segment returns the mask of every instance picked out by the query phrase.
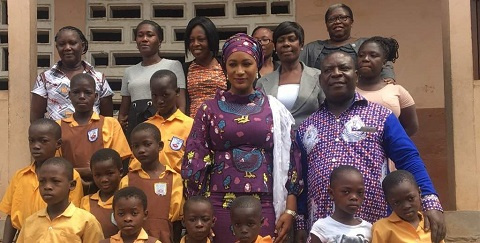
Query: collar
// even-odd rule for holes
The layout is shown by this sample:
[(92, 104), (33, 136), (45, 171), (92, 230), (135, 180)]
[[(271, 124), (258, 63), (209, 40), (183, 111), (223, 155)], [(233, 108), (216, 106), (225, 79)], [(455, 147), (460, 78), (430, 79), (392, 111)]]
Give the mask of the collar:
[[(77, 208), (76, 207), (71, 201), (68, 206), (63, 213), (56, 217), (58, 218), (63, 217), (61, 216), (71, 218), (74, 214)], [(37, 215), (39, 216), (37, 217), (45, 217), (49, 218), (47, 211), (47, 208), (40, 210)], [(51, 218), (50, 220), (52, 220)]]
[[(355, 90), (354, 98), (350, 106), (351, 107), (356, 104), (366, 106), (368, 104), (368, 100), (365, 98), (360, 94), (356, 91)], [(320, 108), (325, 108), (326, 110), (327, 103), (328, 103), (326, 98), (325, 100), (320, 106)]]
[[(148, 235), (146, 231), (142, 228), (138, 236), (137, 237), (135, 243), (138, 240), (148, 240)], [(121, 231), (120, 231), (116, 234), (111, 236), (111, 239), (114, 239), (116, 241), (123, 242), (123, 239), (121, 237)]]
[[(388, 220), (389, 221), (393, 223), (405, 222), (407, 222), (402, 219), (394, 212), (392, 212), (392, 214), (387, 218)], [(420, 211), (416, 213), (418, 215), (420, 219), (419, 224), (419, 228), (420, 226), (423, 230), (424, 228), (424, 219), (423, 215)]]
[[(182, 237), (180, 243), (186, 243), (186, 239), (187, 235), (186, 235)], [(208, 237), (206, 243), (211, 243), (210, 239)]]
[(172, 121), (176, 119), (183, 121), (185, 120), (186, 115), (179, 109), (177, 109), (173, 114), (166, 119), (162, 118), (164, 117), (156, 113), (153, 117), (149, 118), (149, 120), (156, 119), (167, 121)]
[[(51, 70), (58, 76), (62, 77), (66, 76), (66, 74), (60, 70), (59, 66), (62, 64), (61, 60), (60, 60), (52, 66)], [(82, 60), (81, 63), (81, 64), (84, 68), (84, 71), (87, 73), (94, 75), (95, 73), (94, 67), (90, 64), (87, 62)]]
[[(134, 165), (129, 168), (130, 172), (137, 172), (141, 174), (148, 175), (148, 173), (142, 169), (140, 161), (139, 163), (135, 163)], [(178, 173), (168, 165), (164, 165), (165, 167), (165, 171), (161, 174), (163, 174), (167, 171), (174, 172), (174, 173)]]
[(113, 196), (108, 199), (105, 202), (101, 200), (101, 199), (99, 195), (99, 191), (97, 191), (97, 192), (91, 195), (90, 194), (90, 199), (94, 200), (99, 202), (99, 204), (106, 205), (112, 205), (113, 203)]
[(19, 173), (23, 175), (24, 174), (30, 173), (34, 173), (34, 174), (36, 173), (35, 168), (35, 162), (31, 162), (29, 166), (25, 167), (20, 170), (19, 169)]
[[(77, 126), (78, 124), (75, 120), (73, 116), (73, 113), (71, 114), (66, 118), (62, 119), (63, 122), (70, 123), (74, 126)], [(95, 121), (100, 120), (100, 117), (98, 113), (94, 112), (93, 111), (89, 124), (92, 120)]]

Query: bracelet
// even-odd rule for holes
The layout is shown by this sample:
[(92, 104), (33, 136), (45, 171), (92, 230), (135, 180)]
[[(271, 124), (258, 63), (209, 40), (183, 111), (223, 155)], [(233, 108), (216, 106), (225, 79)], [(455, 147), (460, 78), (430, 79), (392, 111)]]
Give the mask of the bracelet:
[(295, 219), (297, 215), (297, 213), (296, 212), (292, 210), (286, 209), (284, 212), (284, 213), (292, 215)]

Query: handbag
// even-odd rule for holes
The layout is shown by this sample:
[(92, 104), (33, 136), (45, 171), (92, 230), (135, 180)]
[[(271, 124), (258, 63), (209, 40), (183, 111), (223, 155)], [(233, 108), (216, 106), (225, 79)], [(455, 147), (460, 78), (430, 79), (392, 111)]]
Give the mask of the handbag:
[(149, 99), (144, 99), (142, 100), (138, 100), (134, 101), (131, 103), (128, 117), (128, 121), (127, 138), (129, 139), (131, 132), (135, 127), (137, 125), (145, 121), (156, 114), (157, 110), (153, 105), (152, 101)]

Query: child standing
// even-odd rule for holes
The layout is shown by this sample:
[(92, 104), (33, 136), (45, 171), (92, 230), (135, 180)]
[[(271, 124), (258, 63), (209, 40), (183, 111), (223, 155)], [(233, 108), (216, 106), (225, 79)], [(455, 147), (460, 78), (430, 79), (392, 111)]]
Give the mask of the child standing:
[(184, 216), (182, 220), (182, 225), (186, 228), (187, 234), (181, 239), (180, 243), (211, 243), (209, 237), (211, 233), (211, 229), (215, 222), (213, 207), (210, 201), (206, 198), (202, 196), (193, 196), (188, 199), (185, 203), (183, 207)]
[[(160, 130), (162, 137), (162, 141), (165, 146), (159, 153), (160, 161), (174, 169), (179, 173), (181, 173), (181, 165), (185, 149), (185, 143), (190, 133), (193, 123), (193, 119), (185, 115), (181, 110), (177, 108), (176, 101), (179, 95), (179, 89), (177, 86), (177, 77), (171, 70), (157, 70), (152, 76), (150, 80), (150, 87), (152, 100), (153, 104), (157, 110), (157, 112), (154, 116), (149, 118), (146, 122), (154, 125)], [(130, 168), (135, 168), (139, 167), (138, 160), (134, 159), (130, 164)]]
[(311, 230), (310, 237), (312, 243), (331, 243), (352, 242), (365, 243), (370, 242), (371, 236), (371, 230), (372, 224), (354, 216), (363, 203), (365, 190), (363, 177), (359, 170), (354, 167), (346, 165), (341, 165), (333, 170), (330, 176), (330, 185), (328, 189), (330, 195), (333, 199), (335, 208), (333, 215), (316, 221)]
[(88, 211), (94, 215), (101, 224), (104, 236), (108, 238), (118, 232), (118, 228), (113, 222), (113, 212), (112, 208), (113, 196), (118, 189), (121, 178), (122, 170), (122, 161), (119, 154), (114, 150), (107, 148), (101, 149), (94, 153), (90, 161), (90, 166), (93, 176), (94, 182), (99, 189), (96, 193), (83, 197), (81, 203), (81, 208)]
[(73, 178), (73, 167), (70, 162), (63, 158), (55, 157), (45, 161), (38, 171), (39, 190), (42, 198), (47, 204), (47, 208), (39, 211), (27, 218), (24, 226), (20, 232), (17, 243), (44, 242), (54, 243), (75, 242), (86, 242), (84, 243), (98, 242), (104, 238), (100, 224), (93, 215), (86, 211), (77, 207), (68, 200), (69, 192), (75, 189), (76, 182)]
[(81, 73), (72, 77), (70, 85), (69, 97), (76, 111), (69, 117), (57, 122), (61, 123), (62, 131), (62, 156), (71, 162), (79, 172), (84, 182), (84, 186), (88, 191), (86, 189), (86, 194), (94, 193), (98, 189), (94, 187), (90, 188), (93, 183), (89, 162), (93, 153), (102, 148), (111, 148), (117, 151), (123, 159), (129, 158), (131, 154), (130, 148), (120, 125), (116, 119), (111, 117), (104, 117), (94, 112), (93, 107), (98, 95), (95, 90), (95, 80), (88, 74)]
[[(12, 178), (5, 194), (0, 204), (0, 211), (6, 213), (7, 217), (5, 223), (2, 243), (12, 243), (14, 238), (18, 230), (21, 230), (26, 218), (41, 209), (45, 208), (47, 205), (41, 198), (38, 188), (37, 172), (42, 165), (46, 160), (55, 156), (56, 152), (61, 146), (61, 129), (59, 125), (50, 119), (42, 118), (31, 123), (28, 132), (29, 148), (34, 161), (28, 166), (22, 169), (18, 170)], [(73, 178), (77, 181), (77, 185), (70, 193), (70, 199), (75, 205), (79, 205), (81, 197), (83, 196), (83, 190), (81, 186), (81, 180), (78, 172), (74, 171)]]
[[(404, 170), (398, 170), (391, 173), (383, 180), (382, 185), (386, 200), (389, 205), (394, 211), (389, 217), (381, 219), (374, 223), (372, 230), (373, 239), (371, 243), (397, 243), (420, 242), (431, 243), (431, 232), (424, 229), (424, 217), (421, 211), (421, 198), (420, 189), (411, 173)], [(445, 242), (442, 239), (441, 243)]]
[(149, 243), (162, 243), (148, 234), (142, 227), (148, 215), (147, 204), (147, 197), (143, 191), (135, 187), (126, 187), (115, 192), (113, 199), (113, 205), (114, 217), (120, 231), (116, 234), (104, 240), (100, 241), (100, 243), (118, 243), (122, 242)]
[(263, 237), (259, 235), (264, 219), (262, 216), (262, 209), (261, 205), (260, 200), (252, 196), (240, 196), (232, 202), (230, 210), (230, 214), (231, 222), (234, 234), (237, 239), (239, 243), (273, 243), (271, 236)]
[(172, 223), (181, 219), (181, 210), (183, 199), (183, 186), (180, 174), (169, 166), (160, 163), (158, 153), (164, 147), (159, 129), (154, 125), (147, 123), (141, 123), (134, 128), (131, 134), (131, 144), (134, 155), (140, 162), (141, 166), (136, 169), (130, 170), (126, 176), (120, 181), (120, 189), (129, 186), (134, 186), (142, 190), (146, 193), (149, 202), (148, 206), (149, 216), (145, 223), (144, 227), (148, 234), (157, 238), (164, 243), (171, 243), (173, 228)]

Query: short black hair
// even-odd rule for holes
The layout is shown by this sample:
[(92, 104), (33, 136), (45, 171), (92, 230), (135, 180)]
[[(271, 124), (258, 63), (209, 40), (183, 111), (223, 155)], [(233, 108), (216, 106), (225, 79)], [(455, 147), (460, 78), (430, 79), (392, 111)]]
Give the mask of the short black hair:
[(64, 26), (66, 27), (62, 27), (56, 34), (54, 38), (54, 41), (57, 42), (60, 32), (67, 30), (73, 31), (77, 33), (78, 34), (81, 41), (84, 44), (84, 48), (82, 54), (85, 54), (88, 50), (88, 42), (86, 38), (80, 29), (77, 28), (72, 26)]
[(177, 87), (177, 77), (174, 72), (171, 71), (166, 69), (162, 69), (157, 71), (151, 76), (150, 81), (150, 86), (154, 80), (164, 78), (168, 78), (170, 84), (175, 90)]
[(56, 140), (61, 139), (62, 136), (61, 129), (60, 125), (56, 122), (50, 119), (46, 118), (41, 118), (36, 120), (31, 123), (29, 129), (30, 129), (37, 126), (44, 126), (48, 127), (48, 130), (54, 134)]
[(159, 129), (154, 125), (149, 123), (144, 122), (139, 124), (132, 130), (132, 131), (130, 136), (132, 137), (134, 133), (140, 132), (141, 131), (145, 131), (153, 135), (154, 138), (156, 142), (161, 142), (161, 133)]
[(265, 29), (269, 30), (272, 34), (273, 36), (273, 30), (270, 28), (266, 26), (257, 26), (257, 27), (253, 29), (251, 36), (253, 36), (257, 30), (261, 29)]
[(281, 23), (275, 28), (275, 29), (273, 33), (273, 42), (276, 44), (279, 37), (287, 34), (294, 33), (302, 46), (304, 43), (304, 39), (305, 33), (304, 35), (304, 30), (301, 25), (296, 22), (289, 21), (285, 21)]
[(73, 180), (73, 174), (74, 169), (72, 164), (67, 159), (60, 157), (53, 157), (48, 159), (41, 165), (40, 169), (41, 168), (45, 166), (50, 165), (61, 167), (64, 168), (67, 176), (67, 178), (69, 181)]
[(386, 197), (389, 193), (389, 190), (393, 188), (403, 182), (408, 182), (415, 186), (418, 189), (418, 185), (413, 175), (409, 172), (405, 170), (397, 170), (388, 174), (384, 179), (382, 183), (382, 188)]
[(338, 4), (331, 5), (327, 10), (325, 14), (325, 23), (327, 23), (328, 19), (329, 18), (332, 11), (338, 8), (341, 8), (345, 10), (349, 15), (353, 22), (354, 19), (353, 12), (350, 7), (342, 3), (338, 3)]
[(114, 194), (112, 206), (114, 211), (119, 199), (124, 198), (126, 199), (131, 198), (135, 198), (139, 199), (142, 203), (144, 210), (147, 210), (147, 197), (145, 193), (140, 189), (136, 187), (132, 186), (131, 186), (120, 189), (114, 193)]
[(162, 42), (164, 37), (163, 34), (163, 30), (159, 24), (154, 21), (150, 20), (144, 20), (140, 22), (134, 30), (135, 37), (137, 34), (138, 28), (142, 25), (150, 25), (155, 28), (154, 29), (157, 35), (160, 42)]
[(196, 195), (198, 196), (193, 196), (189, 198), (188, 199), (184, 204), (183, 206), (183, 210), (184, 214), (189, 208), (191, 204), (198, 203), (204, 203), (208, 205), (212, 210), (213, 212), (213, 206), (208, 198), (205, 197), (200, 195)]
[(357, 69), (357, 63), (354, 57), (353, 57), (349, 54), (343, 51), (339, 50), (336, 50), (331, 52), (326, 55), (325, 56), (321, 61), (320, 66), (320, 70), (322, 71), (320, 75), (322, 75), (324, 70), (322, 70), (324, 62), (331, 56), (335, 55), (336, 54), (341, 54), (347, 56), (352, 60), (353, 68), (356, 69)]
[(348, 165), (341, 165), (333, 169), (333, 170), (330, 175), (329, 182), (331, 187), (340, 177), (343, 173), (347, 172), (351, 172), (356, 173), (363, 177), (362, 173), (356, 168), (352, 166)]
[(94, 164), (98, 163), (103, 161), (112, 160), (116, 166), (119, 170), (123, 168), (122, 160), (118, 152), (110, 148), (104, 148), (95, 152), (92, 156), (90, 160), (90, 169), (92, 169)]
[(395, 62), (398, 58), (399, 56), (398, 52), (399, 46), (398, 41), (393, 38), (387, 38), (378, 36), (374, 36), (364, 41), (360, 47), (359, 48), (360, 51), (366, 44), (371, 43), (375, 43), (379, 45), (383, 52), (386, 60), (387, 61)]
[(95, 90), (96, 90), (96, 86), (95, 79), (90, 75), (86, 73), (80, 73), (73, 76), (70, 81), (70, 88), (74, 86), (74, 84), (75, 84), (80, 81), (84, 81), (84, 80), (88, 81), (93, 88)]
[(204, 30), (208, 41), (208, 45), (211, 52), (214, 57), (218, 56), (219, 48), (219, 36), (215, 25), (209, 18), (202, 16), (197, 16), (190, 20), (186, 28), (184, 37), (185, 51), (185, 55), (188, 57), (189, 48), (190, 44), (190, 36), (193, 29), (197, 26), (201, 26)]
[(262, 206), (260, 200), (257, 198), (253, 196), (242, 196), (235, 198), (235, 200), (231, 203), (230, 208), (231, 216), (233, 211), (233, 210), (239, 208), (251, 208), (253, 209), (260, 214), (259, 216), (261, 217)]

